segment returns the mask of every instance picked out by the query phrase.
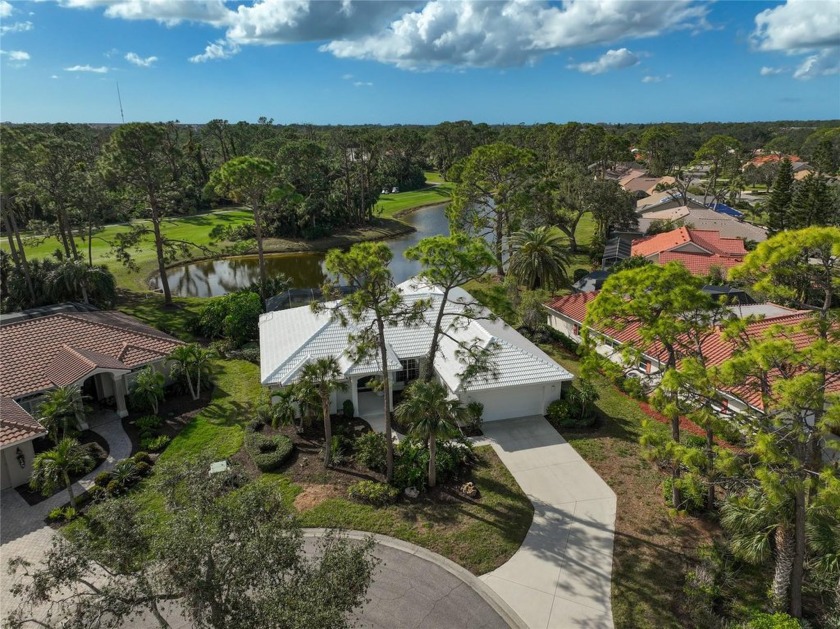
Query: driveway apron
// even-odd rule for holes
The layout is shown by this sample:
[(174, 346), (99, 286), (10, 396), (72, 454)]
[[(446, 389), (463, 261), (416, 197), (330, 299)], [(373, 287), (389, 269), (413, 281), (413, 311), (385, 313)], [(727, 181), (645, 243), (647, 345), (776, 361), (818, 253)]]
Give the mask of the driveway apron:
[(536, 629), (561, 628), (612, 628), (611, 593), (612, 554), (616, 509), (616, 497), (613, 491), (542, 416), (484, 423), (483, 430), (487, 439), (534, 505), (535, 510), (533, 522), (520, 548), (508, 562), (481, 578), (512, 607), (528, 626)]

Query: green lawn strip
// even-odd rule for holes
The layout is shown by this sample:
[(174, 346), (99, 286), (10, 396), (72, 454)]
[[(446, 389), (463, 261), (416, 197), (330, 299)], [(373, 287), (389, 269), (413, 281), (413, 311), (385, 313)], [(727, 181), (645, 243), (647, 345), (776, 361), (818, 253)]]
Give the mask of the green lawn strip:
[(476, 574), (484, 574), (503, 564), (517, 551), (529, 528), (533, 517), (533, 506), (490, 446), (475, 448), (480, 461), (473, 472), (473, 480), (482, 495), (478, 501), (457, 500), (447, 504), (420, 501), (413, 503), (401, 503), (383, 508), (370, 506), (339, 498), (329, 499), (302, 513), (300, 517), (305, 527), (335, 527), (373, 532), (399, 538), (441, 554)]
[(427, 184), (440, 183), (445, 183), (445, 181), (440, 173), (433, 171), (424, 171), (425, 178)]
[(454, 184), (448, 182), (418, 190), (381, 195), (374, 211), (380, 216), (386, 218), (392, 218), (403, 212), (420, 207), (442, 203), (450, 202)]
[(194, 341), (193, 323), (212, 298), (182, 297), (173, 297), (174, 308), (164, 308), (164, 298), (158, 294), (129, 292), (121, 295), (119, 306), (121, 311), (134, 317), (155, 328), (186, 342)]

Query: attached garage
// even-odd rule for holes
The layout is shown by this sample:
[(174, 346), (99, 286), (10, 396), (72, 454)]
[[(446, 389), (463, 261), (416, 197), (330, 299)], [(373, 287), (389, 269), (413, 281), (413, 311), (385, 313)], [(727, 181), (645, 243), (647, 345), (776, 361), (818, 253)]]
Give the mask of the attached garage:
[(465, 392), (460, 393), (461, 400), (466, 403), (473, 401), (477, 401), (484, 405), (483, 421), (494, 421), (536, 415), (544, 415), (546, 407), (550, 402), (560, 397), (562, 381), (533, 385), (523, 385)]

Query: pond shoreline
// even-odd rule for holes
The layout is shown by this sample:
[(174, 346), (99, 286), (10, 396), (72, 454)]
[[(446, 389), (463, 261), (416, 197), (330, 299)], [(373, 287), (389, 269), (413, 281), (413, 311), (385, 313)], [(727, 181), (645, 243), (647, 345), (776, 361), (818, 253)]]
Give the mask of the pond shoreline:
[[(295, 254), (324, 252), (336, 248), (346, 248), (358, 243), (393, 239), (417, 231), (414, 227), (395, 218), (375, 218), (373, 224), (348, 230), (323, 238), (310, 241), (292, 239), (264, 238), (264, 254)], [(181, 259), (166, 266), (167, 271), (181, 267), (187, 264), (205, 261), (247, 256), (258, 256), (258, 251), (254, 248), (240, 252), (232, 253), (221, 252), (217, 254)], [(159, 273), (156, 269), (149, 272), (144, 278), (146, 290), (156, 293), (163, 292), (150, 285), (158, 277)], [(416, 210), (440, 204), (436, 203), (410, 208), (399, 212), (400, 216), (404, 216)]]

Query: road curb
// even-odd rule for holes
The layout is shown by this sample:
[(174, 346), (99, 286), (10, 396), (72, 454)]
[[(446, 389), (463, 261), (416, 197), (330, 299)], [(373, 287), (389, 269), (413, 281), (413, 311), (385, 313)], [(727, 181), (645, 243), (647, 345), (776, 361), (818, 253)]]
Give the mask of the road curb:
[[(496, 592), (480, 579), (466, 569), (452, 561), (440, 555), (422, 547), (389, 536), (352, 530), (339, 530), (340, 535), (347, 538), (362, 540), (373, 537), (375, 543), (385, 546), (416, 556), (442, 568), (463, 582), (477, 593), (514, 629), (528, 629), (528, 627), (516, 613)], [(304, 537), (316, 538), (324, 536), (330, 529), (320, 528), (303, 528)]]

